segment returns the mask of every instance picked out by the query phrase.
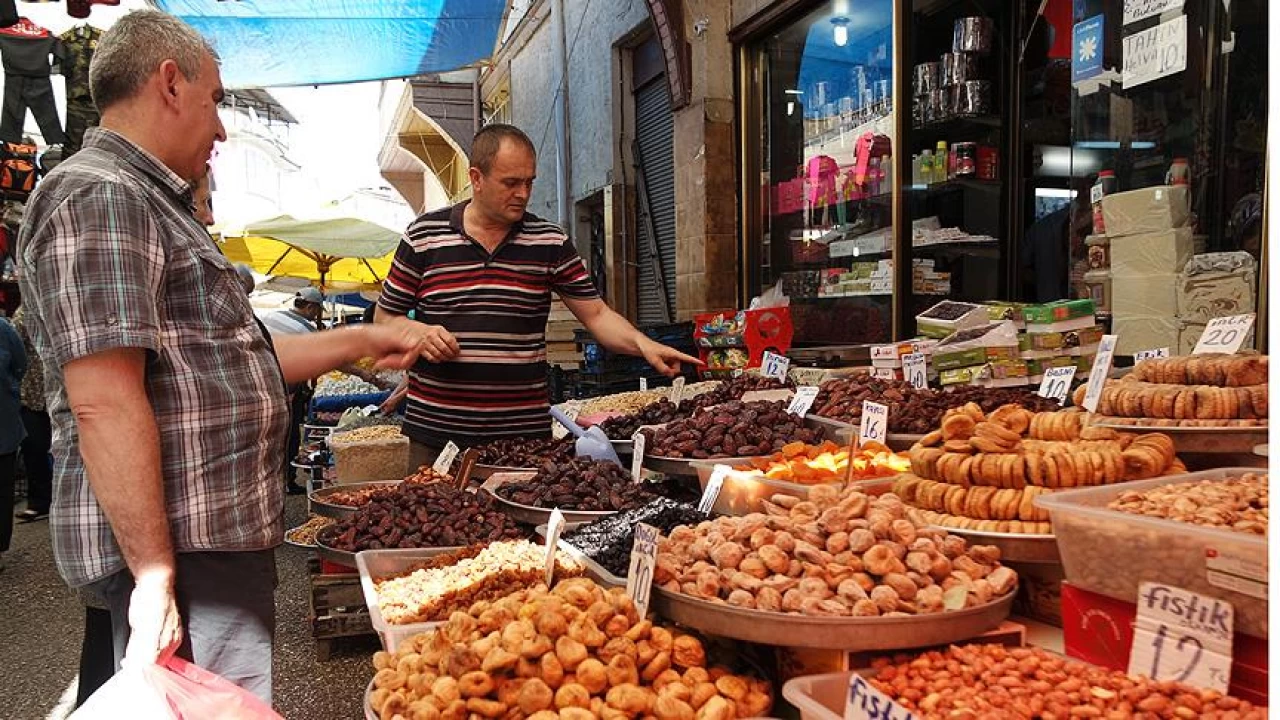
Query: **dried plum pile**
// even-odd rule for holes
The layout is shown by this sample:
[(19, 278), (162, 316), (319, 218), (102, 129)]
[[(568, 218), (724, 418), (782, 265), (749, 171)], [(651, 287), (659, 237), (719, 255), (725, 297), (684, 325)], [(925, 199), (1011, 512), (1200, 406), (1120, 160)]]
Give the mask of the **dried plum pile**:
[(694, 505), (658, 497), (641, 507), (601, 519), (564, 534), (562, 538), (616, 576), (625, 577), (629, 569), (631, 552), (634, 541), (634, 531), (637, 523), (644, 523), (657, 528), (665, 534), (682, 525), (694, 525), (707, 519), (706, 515), (698, 511)]

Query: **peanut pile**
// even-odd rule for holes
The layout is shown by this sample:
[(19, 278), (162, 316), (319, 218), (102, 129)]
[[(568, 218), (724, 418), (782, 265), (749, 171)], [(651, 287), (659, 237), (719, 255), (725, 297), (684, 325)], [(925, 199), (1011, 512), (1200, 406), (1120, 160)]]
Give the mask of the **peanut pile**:
[(1010, 648), (998, 645), (969, 645), (925, 653), (917, 657), (878, 661), (872, 684), (907, 709), (928, 720), (958, 720), (962, 718), (1020, 718), (1046, 720), (1065, 720), (1069, 718), (1104, 718), (1122, 720), (1133, 718), (1227, 719), (1248, 720), (1267, 717), (1265, 709), (1212, 690), (1202, 690), (1171, 681), (1159, 682), (1067, 659), (1036, 648)]

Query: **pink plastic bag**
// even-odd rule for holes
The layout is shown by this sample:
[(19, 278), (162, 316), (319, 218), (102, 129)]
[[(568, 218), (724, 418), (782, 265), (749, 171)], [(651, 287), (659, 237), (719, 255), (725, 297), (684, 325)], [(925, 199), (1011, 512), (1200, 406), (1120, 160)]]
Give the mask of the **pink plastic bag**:
[(127, 717), (139, 720), (283, 720), (267, 703), (223, 678), (177, 657), (172, 657), (163, 665), (123, 669), (104, 684), (68, 720), (103, 720)]

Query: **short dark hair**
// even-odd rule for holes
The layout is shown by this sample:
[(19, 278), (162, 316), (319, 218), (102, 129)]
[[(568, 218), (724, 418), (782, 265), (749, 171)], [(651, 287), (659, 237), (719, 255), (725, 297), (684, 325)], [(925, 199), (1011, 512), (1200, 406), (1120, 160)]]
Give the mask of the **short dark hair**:
[(509, 140), (523, 146), (536, 156), (536, 149), (530, 138), (521, 130), (513, 125), (498, 123), (493, 123), (482, 128), (473, 138), (469, 160), (472, 167), (476, 167), (486, 174), (490, 171), (494, 158), (498, 152), (503, 140)]

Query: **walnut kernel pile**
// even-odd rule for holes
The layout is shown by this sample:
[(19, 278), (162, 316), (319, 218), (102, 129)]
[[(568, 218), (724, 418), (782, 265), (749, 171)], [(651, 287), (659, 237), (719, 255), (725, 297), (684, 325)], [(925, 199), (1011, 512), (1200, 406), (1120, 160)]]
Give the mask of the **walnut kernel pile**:
[(375, 677), (369, 703), (380, 718), (445, 719), (524, 717), (530, 720), (618, 720), (651, 716), (663, 720), (730, 720), (767, 714), (773, 704), (770, 686), (763, 680), (735, 675), (722, 668), (708, 668), (705, 648), (698, 639), (643, 620), (621, 587), (607, 591), (581, 577), (560, 582), (552, 592), (542, 585), (489, 602), (478, 602), (464, 612), (455, 612), (444, 626), (402, 642), (394, 654), (381, 652), (374, 654)]
[(1139, 515), (1263, 536), (1267, 536), (1269, 513), (1268, 475), (1248, 473), (1240, 477), (1163, 485), (1143, 491), (1126, 491), (1108, 505), (1109, 509)]

